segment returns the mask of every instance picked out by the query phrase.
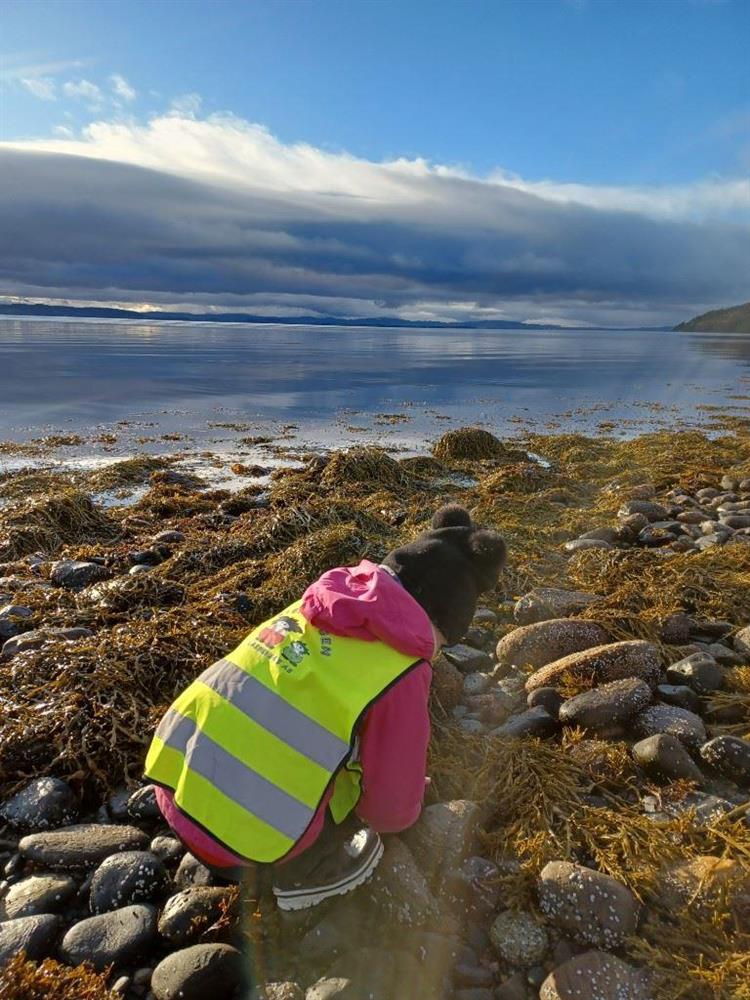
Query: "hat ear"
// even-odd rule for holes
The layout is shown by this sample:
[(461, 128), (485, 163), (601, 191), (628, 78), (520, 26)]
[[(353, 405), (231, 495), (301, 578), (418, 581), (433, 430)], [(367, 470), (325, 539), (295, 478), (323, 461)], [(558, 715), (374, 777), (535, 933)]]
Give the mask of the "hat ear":
[(491, 589), (497, 583), (497, 579), (506, 562), (507, 552), (505, 542), (498, 532), (488, 529), (478, 529), (471, 533), (468, 540), (468, 547), (471, 553), (473, 569), (476, 577), (480, 592)]
[(467, 510), (458, 504), (448, 504), (439, 509), (434, 515), (432, 519), (431, 526), (433, 530), (450, 527), (471, 527), (472, 523), (471, 516)]

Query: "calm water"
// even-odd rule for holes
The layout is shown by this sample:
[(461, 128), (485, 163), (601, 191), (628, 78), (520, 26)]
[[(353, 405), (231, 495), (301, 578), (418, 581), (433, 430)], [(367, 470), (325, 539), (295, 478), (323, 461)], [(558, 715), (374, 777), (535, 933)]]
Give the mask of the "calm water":
[(228, 421), (295, 423), (317, 437), (354, 435), (357, 427), (379, 427), (375, 414), (398, 413), (408, 418), (397, 426), (381, 425), (383, 439), (408, 441), (461, 422), (480, 421), (503, 432), (551, 421), (589, 430), (606, 420), (617, 424), (615, 433), (706, 417), (701, 405), (746, 409), (745, 402), (727, 397), (745, 394), (750, 373), (750, 336), (606, 331), (469, 331), (317, 328), (268, 325), (231, 325), (4, 319), (0, 319), (0, 439), (20, 440), (55, 430), (84, 432), (126, 421), (158, 426), (159, 433), (180, 430), (197, 441), (218, 440), (207, 424)]

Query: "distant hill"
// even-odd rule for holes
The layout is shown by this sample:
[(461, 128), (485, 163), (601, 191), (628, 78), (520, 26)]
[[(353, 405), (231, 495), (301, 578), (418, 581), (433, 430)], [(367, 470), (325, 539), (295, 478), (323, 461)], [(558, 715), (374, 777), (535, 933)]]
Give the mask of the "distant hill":
[(717, 332), (750, 333), (750, 302), (741, 305), (710, 311), (688, 321), (682, 323), (675, 327), (676, 331), (693, 332)]

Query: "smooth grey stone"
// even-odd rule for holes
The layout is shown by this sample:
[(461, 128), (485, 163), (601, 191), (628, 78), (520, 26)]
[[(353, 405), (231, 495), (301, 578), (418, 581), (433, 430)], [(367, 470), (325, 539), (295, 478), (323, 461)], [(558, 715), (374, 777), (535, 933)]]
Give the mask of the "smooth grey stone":
[(443, 647), (442, 653), (451, 663), (464, 673), (480, 672), (488, 672), (492, 670), (493, 664), (492, 658), (485, 652), (464, 644), (455, 644), (457, 645)]
[(689, 749), (698, 750), (706, 741), (706, 732), (705, 727), (700, 717), (689, 711), (672, 705), (654, 704), (636, 716), (633, 722), (633, 729), (636, 734), (644, 738), (662, 733), (667, 733), (675, 736)]
[(147, 851), (125, 851), (106, 858), (92, 876), (89, 894), (91, 913), (101, 914), (136, 903), (155, 901), (167, 890), (169, 880), (166, 870), (162, 862), (154, 855)]
[(0, 967), (22, 949), (29, 959), (40, 960), (47, 957), (52, 953), (55, 939), (61, 926), (60, 917), (50, 914), (39, 914), (0, 922)]
[(649, 705), (652, 699), (651, 687), (642, 680), (635, 678), (625, 678), (605, 684), (580, 694), (564, 702), (558, 713), (559, 721), (564, 724), (597, 730), (624, 722)]
[(699, 712), (701, 705), (700, 699), (696, 692), (690, 687), (683, 685), (661, 684), (656, 689), (656, 697), (667, 704), (674, 705), (685, 709), (695, 714)]
[(87, 918), (73, 925), (64, 936), (60, 949), (61, 957), (70, 964), (77, 965), (85, 961), (90, 961), (98, 972), (110, 965), (121, 966), (130, 964), (149, 949), (156, 937), (156, 908), (150, 905), (138, 904)]
[(460, 964), (454, 965), (453, 978), (456, 985), (461, 988), (472, 987), (491, 987), (494, 981), (494, 975), (492, 971), (485, 966)]
[(632, 749), (634, 761), (650, 775), (670, 780), (685, 779), (699, 783), (703, 783), (703, 776), (685, 748), (677, 738), (668, 734), (659, 734), (647, 738), (635, 744)]
[(624, 519), (635, 514), (642, 514), (649, 522), (662, 521), (668, 519), (669, 514), (667, 509), (661, 505), (652, 501), (646, 500), (631, 500), (624, 503), (618, 511), (617, 518)]
[(668, 667), (666, 672), (668, 681), (673, 685), (688, 685), (699, 694), (707, 694), (720, 688), (724, 680), (724, 671), (717, 663), (714, 657), (704, 652), (699, 652), (686, 657)]
[(591, 538), (578, 538), (567, 542), (563, 546), (565, 551), (571, 553), (588, 550), (601, 550), (608, 551), (614, 548), (612, 544), (604, 540)]
[(311, 986), (305, 994), (305, 1000), (364, 1000), (361, 991), (356, 988), (350, 979), (341, 977), (323, 977)]
[(744, 661), (743, 657), (723, 643), (717, 642), (713, 642), (708, 645), (706, 652), (713, 657), (720, 665), (730, 667), (742, 665)]
[(54, 869), (86, 869), (96, 867), (107, 857), (118, 852), (145, 848), (149, 839), (144, 832), (131, 826), (95, 824), (81, 824), (65, 827), (51, 832), (30, 834), (19, 841), (19, 851), (25, 859), (43, 864)]
[(63, 588), (73, 590), (81, 590), (92, 583), (112, 577), (110, 571), (98, 563), (90, 561), (62, 560), (52, 563), (52, 570), (50, 576), (52, 583)]
[(43, 777), (35, 780), (17, 793), (0, 807), (0, 818), (15, 828), (39, 831), (68, 824), (75, 818), (77, 811), (77, 800), (69, 786), (63, 780), (53, 777)]
[(10, 659), (19, 653), (40, 648), (47, 642), (63, 640), (68, 641), (74, 641), (78, 639), (90, 637), (94, 634), (90, 629), (82, 627), (69, 627), (67, 628), (45, 628), (29, 631), (8, 640), (3, 644), (0, 653), (2, 659)]
[(571, 591), (555, 588), (537, 587), (516, 601), (514, 609), (514, 618), (520, 625), (527, 625), (551, 619), (567, 618), (601, 599), (601, 595), (592, 594), (579, 591)]
[(76, 893), (78, 888), (76, 881), (68, 875), (55, 875), (49, 874), (29, 876), (11, 886), (0, 903), (0, 919), (7, 920), (42, 914), (55, 913), (63, 909)]
[(701, 749), (700, 753), (703, 760), (721, 774), (733, 780), (744, 784), (750, 781), (750, 742), (733, 736), (725, 735), (714, 738), (707, 742)]
[(546, 737), (553, 734), (558, 728), (557, 722), (542, 706), (537, 706), (519, 714), (512, 716), (501, 726), (491, 731), (490, 735), (506, 738), (518, 738), (530, 736)]
[(247, 961), (240, 951), (226, 944), (199, 944), (170, 954), (159, 963), (154, 970), (151, 981), (151, 988), (156, 1000), (228, 1000), (243, 986), (247, 984), (248, 976)]
[(175, 837), (167, 835), (157, 835), (151, 842), (148, 849), (166, 865), (178, 864), (185, 852), (183, 844)]
[(176, 530), (164, 530), (153, 537), (152, 542), (155, 543), (161, 543), (170, 544), (182, 542), (186, 540), (186, 536), (183, 532)]
[(544, 687), (538, 688), (528, 694), (527, 702), (528, 708), (542, 707), (554, 718), (558, 718), (559, 710), (565, 700), (554, 687)]
[(463, 682), (463, 693), (466, 697), (485, 693), (489, 689), (493, 682), (493, 676), (489, 674), (479, 672), (476, 672), (465, 675)]
[(206, 867), (188, 851), (183, 857), (175, 874), (174, 883), (176, 889), (184, 889), (193, 886), (209, 886), (214, 884), (215, 879), (210, 870)]
[(9, 639), (23, 632), (28, 626), (28, 619), (32, 618), (34, 614), (32, 609), (22, 605), (8, 604), (0, 608), (0, 640), (4, 640)]
[(750, 528), (750, 514), (734, 513), (720, 514), (720, 523), (728, 527), (735, 529)]
[(626, 885), (603, 873), (571, 862), (554, 861), (547, 864), (541, 873), (538, 885), (540, 907), (548, 922), (581, 943), (612, 948), (618, 947), (635, 931), (640, 907), (638, 901)]
[(171, 897), (166, 903), (159, 919), (158, 928), (160, 935), (171, 944), (181, 946), (191, 943), (202, 935), (207, 928), (218, 920), (226, 909), (232, 895), (231, 889), (221, 887), (195, 886), (184, 890)]
[(615, 544), (619, 539), (619, 534), (618, 530), (610, 527), (602, 527), (594, 529), (588, 531), (579, 536), (583, 540), (589, 539), (600, 540)]

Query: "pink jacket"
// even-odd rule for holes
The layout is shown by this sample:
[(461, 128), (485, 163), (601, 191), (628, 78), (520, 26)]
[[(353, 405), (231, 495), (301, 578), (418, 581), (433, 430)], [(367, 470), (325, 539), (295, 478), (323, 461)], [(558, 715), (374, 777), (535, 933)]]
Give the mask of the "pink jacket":
[[(422, 661), (375, 703), (364, 717), (360, 731), (360, 758), (363, 773), (362, 794), (355, 810), (360, 818), (380, 833), (398, 832), (412, 825), (420, 815), (425, 790), (426, 762), (430, 732), (428, 697), (432, 674), (430, 662), (440, 642), (425, 611), (387, 570), (365, 559), (357, 567), (330, 569), (304, 592), (301, 611), (314, 626), (336, 635), (383, 642)], [(157, 801), (166, 820), (194, 855), (213, 867), (231, 867), (246, 864), (180, 813), (170, 792), (157, 788)], [(313, 844), (322, 830), (327, 805), (331, 793), (329, 789), (308, 829), (284, 860), (292, 859)]]

